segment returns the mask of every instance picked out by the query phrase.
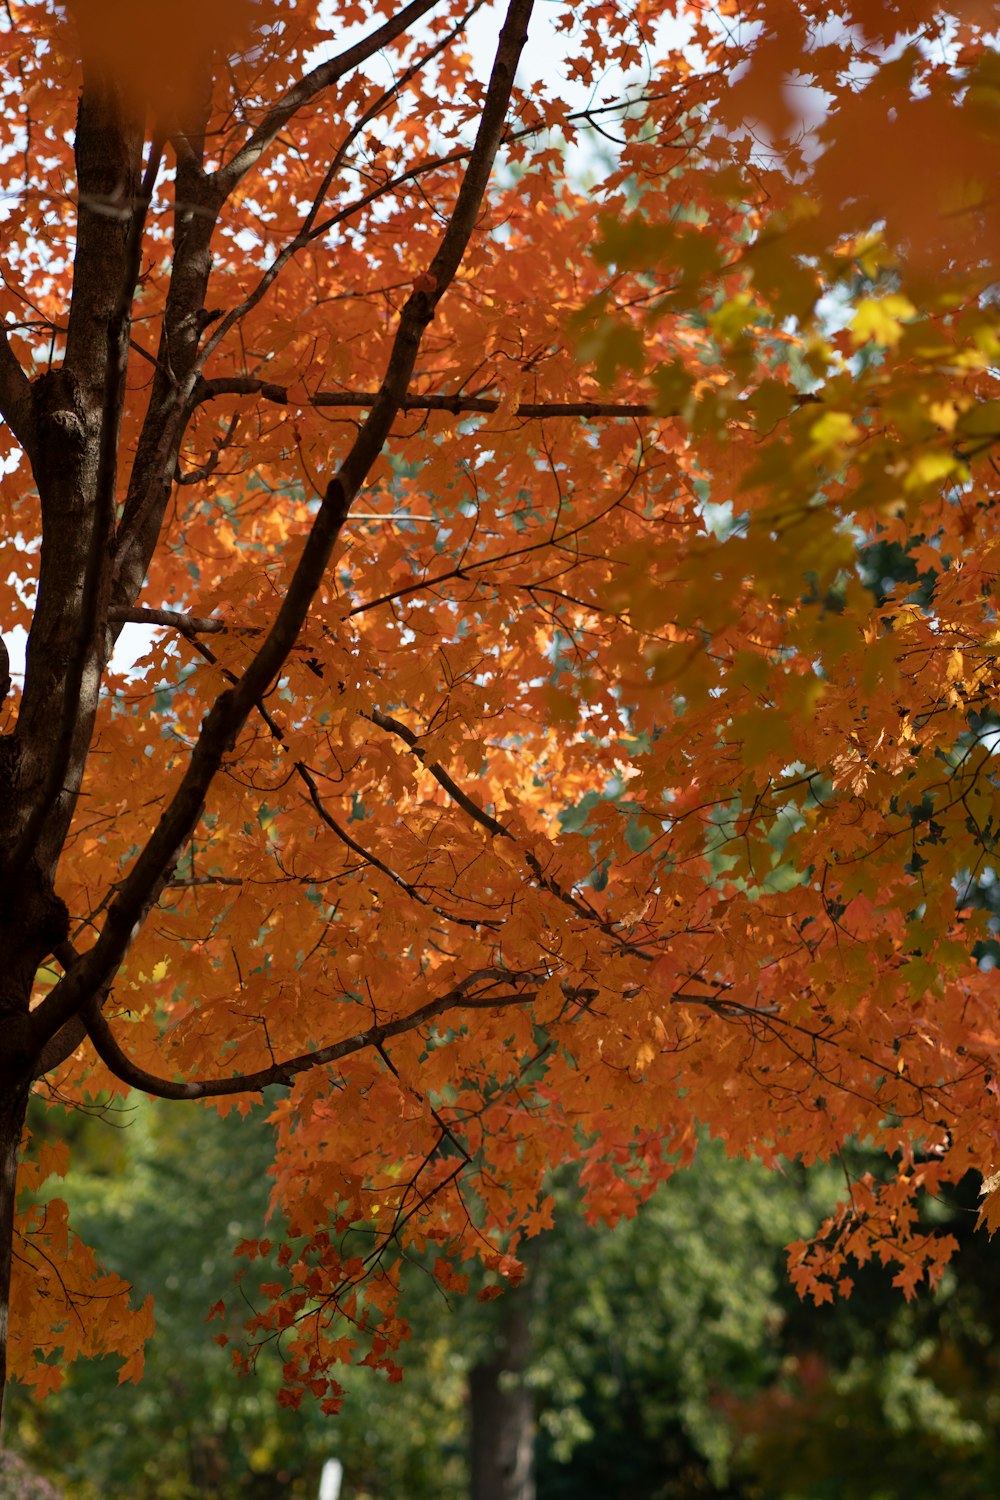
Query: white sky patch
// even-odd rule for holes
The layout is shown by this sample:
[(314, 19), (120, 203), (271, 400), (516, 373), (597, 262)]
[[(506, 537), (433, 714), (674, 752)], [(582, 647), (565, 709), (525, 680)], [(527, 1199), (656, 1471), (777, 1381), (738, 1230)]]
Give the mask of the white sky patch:
[[(636, 71), (644, 71), (672, 49), (684, 46), (690, 39), (692, 28), (689, 20), (664, 15), (657, 23), (652, 44), (642, 57), (636, 48), (636, 69), (624, 74), (617, 68), (610, 68), (594, 79), (572, 80), (566, 75), (566, 59), (580, 49), (572, 31), (561, 30), (558, 23), (574, 8), (563, 0), (543, 0), (533, 11), (516, 78), (517, 84), (524, 88), (542, 84), (548, 93), (563, 100), (573, 110), (584, 107), (599, 94), (619, 97), (626, 79), (635, 81)], [(472, 18), (456, 47), (470, 54), (474, 79), (484, 85), (488, 82), (507, 6), (496, 3), (482, 7)], [(338, 30), (328, 43), (307, 55), (307, 66), (314, 66), (363, 38), (371, 29), (371, 22)], [(393, 77), (389, 56), (381, 52), (367, 62), (361, 71), (384, 85), (390, 83)], [(407, 34), (413, 37), (430, 34), (419, 22)], [(320, 10), (325, 20), (332, 20), (329, 0)]]
[[(642, 48), (636, 35), (634, 63), (623, 69), (615, 65), (587, 78), (569, 77), (568, 60), (581, 51), (580, 37), (558, 25), (574, 8), (563, 0), (542, 0), (533, 12), (516, 77), (517, 86), (563, 101), (568, 113), (640, 93), (658, 64), (672, 51), (688, 47), (692, 30), (690, 19), (666, 15), (657, 21), (651, 43)], [(507, 5), (494, 2), (478, 11), (454, 46), (470, 56), (472, 78), (484, 87), (488, 82)], [(307, 66), (314, 66), (363, 38), (372, 29), (369, 23), (338, 30), (327, 44), (307, 54)], [(391, 85), (395, 72), (391, 54), (382, 52), (369, 59), (360, 71), (384, 87)], [(570, 179), (585, 177), (593, 167), (593, 152), (582, 142), (568, 150), (566, 166)], [(407, 35), (419, 39), (430, 35), (419, 21)], [(695, 67), (704, 60), (691, 48), (687, 56)], [(331, 5), (325, 4), (326, 18), (331, 19)], [(602, 137), (601, 146), (605, 151), (608, 144)]]
[[(125, 674), (131, 672), (136, 662), (148, 653), (154, 641), (162, 632), (148, 626), (135, 624), (125, 624), (122, 629), (109, 665), (109, 671)], [(27, 639), (27, 633), (23, 627), (17, 626), (4, 633), (3, 639), (9, 653), (11, 678), (23, 685)]]

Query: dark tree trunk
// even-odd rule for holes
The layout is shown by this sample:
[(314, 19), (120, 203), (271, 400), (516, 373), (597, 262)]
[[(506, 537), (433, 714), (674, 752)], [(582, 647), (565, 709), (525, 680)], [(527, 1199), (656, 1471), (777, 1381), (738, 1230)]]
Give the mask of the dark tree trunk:
[(493, 1357), (476, 1365), (470, 1373), (469, 1388), (471, 1426), (471, 1500), (534, 1500), (534, 1398), (526, 1377), (532, 1349), (531, 1322), (532, 1298), (528, 1288), (505, 1293), (497, 1305), (498, 1318)]
[[(109, 376), (110, 361), (127, 348), (127, 318), (135, 279), (128, 272), (129, 233), (137, 194), (143, 142), (141, 119), (119, 88), (87, 74), (79, 110), (76, 144), (78, 219), (73, 290), (64, 363), (29, 382), (14, 376), (16, 423), (37, 483), (42, 519), (42, 542), (37, 600), (26, 649), (25, 679), (15, 727), (0, 736), (0, 1103), (0, 1415), (7, 1370), (8, 1303), (13, 1244), (17, 1169), (28, 1094), (48, 1037), (41, 1035), (29, 1003), (37, 967), (68, 937), (68, 912), (55, 891), (55, 872), (80, 787), (98, 701), (106, 640), (104, 621), (115, 514), (114, 464), (102, 478), (102, 452), (114, 453), (124, 393), (124, 363)], [(127, 317), (115, 321), (119, 301)]]
[(0, 1422), (2, 1422), (3, 1402), (6, 1378), (10, 1281), (13, 1255), (14, 1219), (16, 1204), (16, 1183), (21, 1137), (30, 1087), (26, 1081), (20, 1085), (0, 1088)]

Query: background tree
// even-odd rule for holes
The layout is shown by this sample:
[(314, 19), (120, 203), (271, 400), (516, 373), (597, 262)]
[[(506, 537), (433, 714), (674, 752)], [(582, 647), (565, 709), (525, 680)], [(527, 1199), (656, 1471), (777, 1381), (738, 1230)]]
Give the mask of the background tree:
[(537, 1471), (540, 1494), (582, 1493), (626, 1479), (639, 1493), (668, 1481), (704, 1490), (710, 1470), (721, 1483), (733, 1443), (720, 1393), (735, 1401), (759, 1395), (780, 1371), (784, 1244), (836, 1200), (834, 1182), (807, 1184), (802, 1174), (771, 1174), (728, 1163), (720, 1149), (707, 1148), (695, 1167), (614, 1231), (582, 1221), (570, 1181), (558, 1188), (559, 1222), (534, 1248), (531, 1284), (495, 1300), (444, 1299), (424, 1264), (408, 1266), (402, 1305), (415, 1330), (401, 1386), (368, 1368), (349, 1372), (349, 1399), (333, 1425), (308, 1405), (296, 1413), (273, 1402), (281, 1367), (261, 1360), (255, 1378), (233, 1384), (226, 1349), (205, 1339), (208, 1306), (232, 1291), (232, 1245), (259, 1225), (266, 1207), (266, 1163), (272, 1144), (262, 1109), (243, 1120), (201, 1121), (196, 1114), (147, 1101), (123, 1113), (79, 1115), (70, 1124), (75, 1170), (66, 1190), (73, 1218), (107, 1264), (156, 1299), (157, 1327), (139, 1392), (118, 1385), (114, 1359), (77, 1364), (64, 1387), (40, 1405), (15, 1385), (8, 1414), (9, 1440), (77, 1497), (127, 1495), (185, 1500), (209, 1490), (220, 1498), (281, 1492), (315, 1496), (322, 1459), (334, 1451), (345, 1464), (345, 1489), (353, 1494), (435, 1500), (475, 1495), (476, 1427), (482, 1452), (497, 1452), (494, 1405), (477, 1412), (474, 1385), (495, 1361), (511, 1308), (526, 1300), (532, 1343), (512, 1372), (529, 1390), (539, 1418)]
[(614, 1230), (582, 1221), (571, 1180), (557, 1186), (557, 1224), (536, 1244), (528, 1285), (498, 1300), (444, 1299), (423, 1264), (405, 1270), (402, 1307), (414, 1330), (401, 1385), (368, 1368), (352, 1370), (344, 1409), (331, 1423), (310, 1404), (295, 1412), (273, 1402), (281, 1371), (276, 1361), (260, 1360), (254, 1379), (233, 1383), (225, 1348), (206, 1340), (205, 1311), (231, 1288), (233, 1244), (258, 1228), (266, 1207), (265, 1165), (273, 1147), (264, 1109), (222, 1121), (164, 1103), (133, 1100), (128, 1110), (35, 1121), (71, 1137), (75, 1171), (65, 1187), (73, 1220), (110, 1267), (156, 1299), (157, 1327), (140, 1390), (118, 1385), (115, 1359), (77, 1362), (63, 1388), (40, 1404), (15, 1385), (7, 1417), (9, 1441), (75, 1500), (125, 1496), (186, 1500), (209, 1487), (219, 1500), (259, 1493), (315, 1496), (322, 1460), (334, 1451), (345, 1463), (344, 1493), (377, 1499), (462, 1500), (470, 1494), (470, 1374), (495, 1358), (497, 1333), (518, 1298), (528, 1300), (533, 1347), (519, 1374), (532, 1393), (536, 1419), (534, 1481), (541, 1500), (606, 1493), (609, 1485), (643, 1496), (703, 1496), (869, 1494), (876, 1474), (882, 1495), (933, 1497), (943, 1467), (958, 1493), (980, 1494), (1000, 1461), (992, 1413), (996, 1398), (994, 1309), (997, 1245), (974, 1231), (975, 1183), (924, 1206), (961, 1245), (937, 1295), (905, 1303), (882, 1269), (868, 1267), (851, 1299), (822, 1307), (800, 1302), (786, 1281), (784, 1245), (829, 1209), (841, 1188), (835, 1168), (770, 1172), (726, 1159), (721, 1147), (703, 1147), (695, 1163)]
[[(12, 6), (3, 35), (4, 157), (18, 209), (3, 222), (6, 628), (29, 630), (22, 687), (1, 736), (2, 893), (0, 1294), (17, 1244), (11, 1328), (14, 1367), (45, 1390), (71, 1356), (118, 1348), (135, 1376), (150, 1318), (69, 1231), (64, 1204), (39, 1192), (66, 1157), (58, 1141), (21, 1146), (29, 1091), (58, 1100), (122, 1088), (227, 1107), (280, 1084), (274, 1193), (288, 1239), (243, 1244), (255, 1306), (249, 1338), (280, 1350), (285, 1402), (340, 1403), (331, 1367), (353, 1357), (394, 1370), (400, 1249), (428, 1254), (442, 1288), (460, 1290), (470, 1256), (503, 1281), (519, 1279), (518, 1244), (551, 1224), (547, 1171), (576, 1160), (589, 1212), (614, 1220), (692, 1158), (701, 1122), (735, 1154), (813, 1162), (858, 1137), (889, 1155), (892, 1172), (848, 1174), (846, 1204), (793, 1252), (794, 1283), (822, 1300), (849, 1288), (848, 1261), (882, 1257), (905, 1290), (940, 1276), (954, 1239), (925, 1232), (915, 1195), (994, 1163), (996, 1047), (991, 982), (974, 957), (985, 922), (956, 898), (989, 861), (993, 834), (992, 741), (976, 731), (995, 696), (996, 207), (990, 186), (1000, 93), (979, 7), (897, 8), (754, 7), (756, 28), (686, 5), (682, 45), (655, 29), (669, 9), (650, 0), (558, 7), (571, 74), (642, 64), (642, 80), (572, 115), (546, 87), (514, 87), (532, 0), (489, 9), (501, 26), (489, 77), (478, 79), (465, 35), (481, 4), (340, 5), (327, 35), (317, 9), (280, 0), (173, 9), (168, 25), (140, 5)], [(933, 594), (872, 602), (857, 565), (858, 542), (905, 547)], [(553, 130), (616, 135), (617, 161), (594, 194), (567, 185)], [(126, 622), (162, 627), (146, 658), (125, 676), (108, 664)], [(806, 121), (785, 86), (808, 78), (823, 95), (823, 120)], [(918, 148), (923, 170), (918, 202), (903, 165)]]

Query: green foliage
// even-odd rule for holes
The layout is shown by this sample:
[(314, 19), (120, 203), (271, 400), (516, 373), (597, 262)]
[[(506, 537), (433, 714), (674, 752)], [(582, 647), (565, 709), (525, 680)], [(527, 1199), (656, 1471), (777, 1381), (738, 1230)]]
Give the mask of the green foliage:
[(540, 1410), (540, 1494), (555, 1500), (621, 1493), (642, 1498), (701, 1493), (728, 1494), (734, 1435), (720, 1400), (723, 1392), (749, 1396), (776, 1376), (780, 1355), (776, 1335), (783, 1322), (784, 1246), (834, 1201), (837, 1186), (831, 1173), (804, 1173), (792, 1166), (780, 1176), (748, 1163), (730, 1163), (719, 1145), (704, 1145), (692, 1169), (672, 1180), (633, 1218), (608, 1231), (566, 1214), (545, 1256), (536, 1383)]
[[(680, 1174), (613, 1230), (585, 1223), (569, 1180), (556, 1185), (558, 1227), (532, 1244), (527, 1285), (506, 1296), (530, 1298), (535, 1349), (528, 1374), (538, 1415), (538, 1500), (580, 1500), (626, 1494), (633, 1500), (751, 1500), (938, 1500), (940, 1473), (948, 1472), (948, 1495), (968, 1500), (1000, 1490), (1000, 1366), (991, 1329), (999, 1247), (973, 1231), (975, 1186), (971, 1181), (926, 1209), (959, 1238), (960, 1250), (937, 1295), (907, 1305), (880, 1268), (862, 1270), (851, 1300), (820, 1308), (797, 1301), (786, 1282), (783, 1247), (827, 1212), (841, 1188), (835, 1171), (787, 1165), (780, 1173), (727, 1159), (720, 1145), (706, 1143), (690, 1171)], [(368, 1368), (352, 1371), (345, 1409), (335, 1418), (279, 1406), (280, 1357), (266, 1348), (250, 1377), (233, 1378), (230, 1348), (206, 1340), (205, 1316), (223, 1298), (227, 1311), (209, 1327), (237, 1339), (246, 1304), (233, 1288), (233, 1250), (242, 1238), (264, 1234), (271, 1130), (261, 1107), (247, 1121), (143, 1100), (100, 1117), (77, 1112), (66, 1122), (79, 1168), (67, 1185), (74, 1217), (110, 1266), (156, 1296), (158, 1328), (139, 1390), (118, 1386), (114, 1360), (77, 1364), (65, 1388), (38, 1407), (18, 1391), (8, 1418), (8, 1438), (72, 1500), (244, 1500), (315, 1495), (322, 1461), (334, 1454), (345, 1464), (345, 1500), (464, 1500), (467, 1492), (467, 1380), (471, 1367), (490, 1358), (505, 1303), (445, 1298), (423, 1266), (411, 1259), (405, 1274), (404, 1309), (413, 1329), (401, 1385)], [(24, 1500), (52, 1500), (46, 1489), (11, 1492)]]
[[(281, 1359), (266, 1349), (252, 1377), (233, 1378), (229, 1348), (205, 1340), (209, 1307), (225, 1298), (227, 1314), (210, 1325), (236, 1340), (246, 1307), (233, 1293), (234, 1249), (241, 1239), (264, 1232), (270, 1129), (260, 1108), (247, 1121), (140, 1100), (126, 1111), (72, 1118), (78, 1169), (68, 1185), (74, 1219), (110, 1265), (155, 1296), (158, 1328), (139, 1390), (117, 1386), (114, 1361), (78, 1364), (64, 1389), (38, 1407), (17, 1391), (9, 1420), (18, 1445), (34, 1462), (59, 1474), (71, 1500), (147, 1500), (314, 1495), (323, 1458), (335, 1454), (344, 1462), (351, 1500), (460, 1500), (466, 1492), (466, 1385), (469, 1368), (490, 1354), (500, 1304), (456, 1297), (449, 1308), (430, 1276), (414, 1261), (406, 1270), (405, 1309), (414, 1331), (402, 1384), (392, 1385), (370, 1368), (352, 1371), (344, 1411), (334, 1419), (277, 1405)], [(639, 1473), (663, 1473), (680, 1455), (701, 1474), (723, 1475), (732, 1443), (716, 1399), (722, 1388), (749, 1397), (778, 1371), (769, 1336), (781, 1319), (782, 1247), (833, 1201), (834, 1189), (794, 1171), (784, 1178), (726, 1160), (720, 1147), (706, 1146), (693, 1173), (680, 1175), (638, 1215), (612, 1231), (586, 1224), (563, 1186), (563, 1225), (538, 1242), (535, 1270), (524, 1293), (533, 1299), (536, 1353), (531, 1373), (540, 1419), (540, 1466), (546, 1493), (588, 1495), (583, 1474), (611, 1472), (629, 1456)]]
[[(291, 1412), (276, 1401), (281, 1382), (280, 1350), (267, 1348), (250, 1376), (234, 1375), (231, 1352), (268, 1265), (255, 1262), (255, 1278), (234, 1287), (236, 1245), (265, 1233), (273, 1143), (265, 1107), (258, 1107), (245, 1119), (134, 1096), (127, 1108), (110, 1107), (94, 1116), (78, 1110), (57, 1126), (73, 1140), (75, 1170), (65, 1187), (74, 1221), (109, 1266), (155, 1297), (158, 1330), (148, 1349), (146, 1373), (138, 1389), (117, 1384), (117, 1361), (78, 1362), (64, 1388), (39, 1406), (15, 1386), (5, 1418), (8, 1440), (64, 1485), (68, 1500), (251, 1500), (315, 1496), (323, 1460), (337, 1455), (349, 1476), (351, 1500), (460, 1499), (463, 1493), (464, 1381), (466, 1361), (441, 1321), (442, 1296), (434, 1291), (421, 1325), (419, 1352), (404, 1384), (389, 1387), (382, 1373), (364, 1367), (350, 1372), (350, 1392), (342, 1417), (324, 1418), (314, 1406)], [(56, 1128), (51, 1111), (40, 1111), (32, 1123), (40, 1136)], [(211, 1309), (222, 1300), (227, 1309), (205, 1326)]]

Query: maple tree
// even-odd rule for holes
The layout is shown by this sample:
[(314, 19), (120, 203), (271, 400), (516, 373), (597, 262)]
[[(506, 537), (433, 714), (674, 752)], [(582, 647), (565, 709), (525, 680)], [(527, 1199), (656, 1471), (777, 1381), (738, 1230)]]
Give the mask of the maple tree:
[[(613, 65), (639, 78), (570, 110), (548, 84), (514, 84), (533, 0), (178, 4), (10, 2), (3, 25), (3, 281), (4, 633), (28, 631), (23, 688), (6, 699), (0, 748), (2, 882), (0, 1298), (11, 1368), (45, 1392), (75, 1355), (118, 1349), (133, 1379), (152, 1318), (77, 1240), (45, 1181), (68, 1166), (64, 1149), (23, 1134), (29, 1092), (64, 1101), (132, 1088), (225, 1110), (279, 1084), (274, 1197), (288, 1233), (266, 1282), (253, 1277), (273, 1246), (246, 1241), (251, 1347), (278, 1345), (290, 1405), (307, 1393), (337, 1409), (336, 1363), (356, 1357), (395, 1373), (399, 1255), (428, 1248), (441, 1286), (462, 1289), (461, 1262), (477, 1256), (500, 1285), (520, 1277), (519, 1244), (549, 1223), (548, 1168), (577, 1160), (591, 1213), (615, 1219), (691, 1158), (701, 1122), (735, 1154), (814, 1161), (856, 1137), (885, 1149), (893, 1171), (846, 1182), (844, 1209), (790, 1255), (795, 1285), (821, 1299), (850, 1288), (850, 1265), (879, 1255), (905, 1290), (938, 1277), (952, 1245), (920, 1228), (915, 1195), (997, 1159), (995, 982), (984, 964), (995, 793), (997, 327), (993, 171), (1000, 89), (988, 7), (859, 0), (831, 16), (811, 0), (752, 7), (599, 0), (545, 8), (565, 37), (568, 76), (596, 81)], [(591, 192), (566, 179), (562, 140), (612, 137), (614, 159)], [(127, 623), (159, 627), (146, 655), (124, 672), (109, 663)], [(466, 30), (485, 15), (500, 26), (493, 64), (480, 80)], [(865, 587), (874, 548), (900, 570)]]

